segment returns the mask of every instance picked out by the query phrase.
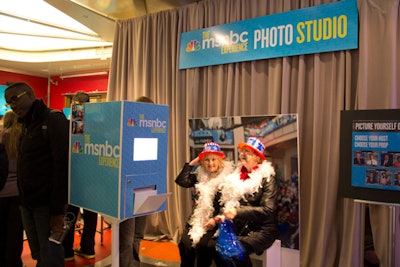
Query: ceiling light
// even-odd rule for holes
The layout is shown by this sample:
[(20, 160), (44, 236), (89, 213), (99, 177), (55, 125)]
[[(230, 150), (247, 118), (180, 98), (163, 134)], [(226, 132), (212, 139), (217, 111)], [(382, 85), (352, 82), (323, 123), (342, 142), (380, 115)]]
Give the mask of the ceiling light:
[(59, 77), (62, 79), (68, 78), (81, 77), (89, 76), (104, 75), (108, 74), (108, 72), (107, 71), (103, 71), (101, 72), (84, 73), (78, 74), (62, 75)]
[(112, 42), (107, 42), (101, 38), (98, 34), (56, 8), (42, 0), (0, 0), (0, 49), (4, 49), (16, 51), (57, 51), (67, 49), (76, 49), (95, 48), (105, 46), (111, 46)]

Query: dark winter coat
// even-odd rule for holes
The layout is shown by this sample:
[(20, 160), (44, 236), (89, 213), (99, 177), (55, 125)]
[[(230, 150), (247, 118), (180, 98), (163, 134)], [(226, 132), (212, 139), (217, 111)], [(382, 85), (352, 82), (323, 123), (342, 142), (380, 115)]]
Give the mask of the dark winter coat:
[(49, 206), (51, 215), (63, 214), (67, 203), (68, 181), (68, 162), (69, 140), (69, 125), (68, 121), (63, 113), (58, 111), (53, 112), (46, 106), (42, 100), (35, 100), (28, 114), (22, 119), (23, 129), (19, 145), (19, 150), (17, 164), (17, 169), (18, 183), (22, 205), (28, 208)]
[(2, 190), (7, 180), (8, 174), (8, 168), (9, 166), (8, 159), (4, 144), (0, 143), (0, 190)]
[(273, 177), (268, 182), (266, 178), (263, 179), (261, 188), (253, 195), (248, 195), (245, 200), (240, 200), (240, 206), (237, 210), (237, 214), (234, 220), (236, 227), (236, 232), (239, 237), (239, 240), (244, 244), (246, 248), (250, 248), (256, 253), (261, 253), (266, 249), (270, 247), (279, 236), (279, 233), (277, 224), (276, 203), (276, 199), (278, 192), (275, 179)]

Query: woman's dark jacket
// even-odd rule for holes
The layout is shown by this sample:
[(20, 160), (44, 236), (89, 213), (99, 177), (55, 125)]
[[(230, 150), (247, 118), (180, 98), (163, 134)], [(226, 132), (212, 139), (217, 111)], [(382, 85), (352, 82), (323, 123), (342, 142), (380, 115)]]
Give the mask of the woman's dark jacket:
[(69, 140), (69, 125), (68, 121), (63, 113), (58, 111), (53, 111), (45, 105), (43, 101), (38, 99), (34, 101), (30, 110), (26, 116), (21, 121), (23, 124), (23, 130), (21, 135), (17, 165), (17, 169), (18, 183), (22, 205), (29, 208), (49, 206), (51, 215), (63, 214), (67, 203), (68, 183), (68, 162)]
[(258, 254), (261, 253), (272, 245), (279, 235), (278, 226), (277, 227), (276, 199), (278, 192), (276, 182), (274, 177), (271, 177), (268, 182), (266, 178), (262, 178), (262, 186), (255, 194), (246, 196), (245, 200), (240, 200), (240, 206), (237, 210), (237, 214), (234, 220), (237, 235), (239, 236), (239, 240), (243, 243), (246, 249), (250, 249), (249, 253), (253, 252)]
[[(181, 171), (178, 175), (175, 180), (175, 183), (182, 187), (186, 188), (190, 188), (195, 186), (198, 182), (197, 178), (197, 174), (192, 172), (194, 166), (190, 166), (189, 163), (185, 163)], [(219, 213), (220, 209), (220, 205), (219, 201), (221, 193), (219, 192), (218, 191), (213, 201), (213, 203), (214, 211), (213, 216), (217, 216)], [(194, 195), (194, 200), (198, 199), (198, 195)], [(190, 227), (190, 225), (186, 223), (186, 227)], [(196, 207), (193, 207), (193, 211), (194, 209)]]

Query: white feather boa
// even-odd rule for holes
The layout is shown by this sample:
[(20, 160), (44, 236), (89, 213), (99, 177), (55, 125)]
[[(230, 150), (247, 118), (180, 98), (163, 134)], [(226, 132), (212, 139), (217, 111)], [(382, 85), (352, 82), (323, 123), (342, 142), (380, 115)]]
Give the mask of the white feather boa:
[(272, 179), (275, 174), (275, 170), (272, 166), (271, 162), (264, 161), (260, 164), (259, 164), (257, 169), (248, 174), (249, 178), (245, 180), (240, 180), (241, 168), (243, 166), (240, 166), (231, 174), (225, 177), (225, 181), (220, 185), (222, 195), (220, 201), (225, 210), (232, 208), (236, 208), (240, 206), (239, 200), (245, 199), (246, 195), (252, 195), (258, 191), (262, 184), (262, 179), (266, 178), (268, 182)]
[(195, 203), (195, 207), (192, 215), (189, 220), (189, 224), (191, 225), (191, 229), (189, 230), (188, 234), (192, 240), (192, 246), (195, 247), (201, 238), (206, 232), (204, 228), (205, 223), (212, 217), (214, 210), (213, 204), (214, 198), (219, 188), (219, 184), (223, 182), (225, 177), (231, 173), (234, 169), (233, 162), (223, 161), (224, 167), (220, 174), (214, 178), (210, 178), (206, 172), (203, 167), (199, 167), (197, 177), (198, 183), (195, 185), (196, 193), (198, 197)]

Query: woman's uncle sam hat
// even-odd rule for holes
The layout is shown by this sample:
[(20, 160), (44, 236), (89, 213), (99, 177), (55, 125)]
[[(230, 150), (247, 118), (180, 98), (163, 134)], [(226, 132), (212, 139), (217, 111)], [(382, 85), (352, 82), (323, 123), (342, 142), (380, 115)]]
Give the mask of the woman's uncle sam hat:
[(205, 155), (210, 154), (215, 154), (219, 156), (223, 159), (225, 158), (225, 154), (221, 151), (219, 144), (218, 144), (214, 142), (208, 142), (203, 145), (203, 150), (198, 156), (200, 161), (202, 160)]
[(238, 148), (241, 149), (245, 147), (247, 147), (251, 149), (253, 151), (263, 160), (265, 160), (265, 157), (263, 153), (265, 149), (265, 146), (258, 138), (254, 137), (249, 137), (246, 142), (247, 143), (242, 142), (238, 144)]

